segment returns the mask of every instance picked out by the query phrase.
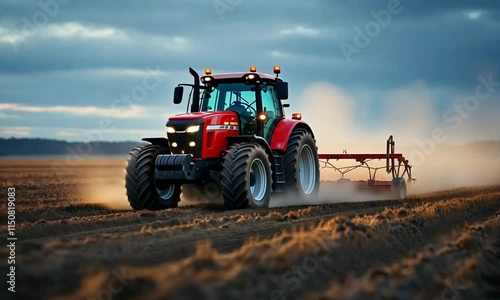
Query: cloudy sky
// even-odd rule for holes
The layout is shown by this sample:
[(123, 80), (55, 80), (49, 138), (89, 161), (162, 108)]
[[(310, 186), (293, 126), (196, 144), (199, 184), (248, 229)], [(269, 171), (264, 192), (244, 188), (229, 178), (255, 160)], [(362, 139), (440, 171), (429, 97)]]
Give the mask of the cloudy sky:
[[(186, 103), (176, 106), (170, 102), (176, 83), (192, 81), (186, 70), (191, 66), (200, 71), (211, 66), (214, 72), (245, 71), (251, 64), (270, 74), (273, 65), (282, 65), (282, 77), (290, 82), (290, 113), (301, 108), (307, 111), (306, 118), (315, 119), (316, 124), (342, 133), (342, 126), (355, 127), (358, 133), (377, 131), (387, 135), (400, 126), (416, 130), (420, 136), (432, 136), (432, 130), (438, 127), (455, 136), (464, 136), (463, 141), (499, 139), (500, 89), (498, 71), (500, 63), (500, 3), (496, 1), (446, 1), (402, 0), (358, 1), (306, 0), (299, 1), (185, 0), (102, 1), (94, 0), (0, 0), (0, 137), (41, 137), (72, 140), (139, 140), (142, 136), (164, 136), (164, 125), (168, 115), (184, 111)], [(312, 107), (323, 108), (322, 119), (314, 118)]]

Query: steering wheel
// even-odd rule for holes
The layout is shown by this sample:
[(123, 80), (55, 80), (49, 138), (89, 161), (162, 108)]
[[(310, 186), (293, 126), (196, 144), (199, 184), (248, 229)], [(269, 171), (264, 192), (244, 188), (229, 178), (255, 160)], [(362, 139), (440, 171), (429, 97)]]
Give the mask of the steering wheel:
[(245, 106), (245, 110), (249, 112), (248, 113), (252, 114), (257, 112), (256, 109), (251, 106), (253, 104), (257, 101), (255, 100), (249, 104), (247, 100), (239, 94), (238, 93), (233, 91), (232, 93), (233, 93), (241, 100), (237, 101), (239, 100), (233, 102), (232, 105), (236, 105), (241, 104), (239, 105)]
[(241, 105), (245, 106), (245, 110), (249, 113), (251, 114), (249, 115), (256, 115), (257, 110), (255, 109), (257, 108), (252, 107), (252, 103), (253, 105), (256, 101), (256, 100), (251, 103), (249, 105), (248, 103), (244, 103), (240, 102), (241, 104)]
[(244, 103), (240, 101), (239, 102), (235, 101), (236, 102), (233, 102), (231, 106), (226, 109), (226, 111), (229, 110), (237, 112), (238, 114), (243, 116), (245, 112), (249, 115), (252, 116), (252, 115), (256, 115), (256, 109), (251, 106), (255, 101), (249, 104), (248, 103)]

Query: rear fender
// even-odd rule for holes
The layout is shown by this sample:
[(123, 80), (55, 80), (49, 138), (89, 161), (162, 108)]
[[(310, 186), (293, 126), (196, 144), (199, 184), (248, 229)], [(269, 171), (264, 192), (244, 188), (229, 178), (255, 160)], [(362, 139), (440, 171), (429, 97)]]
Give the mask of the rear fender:
[(297, 120), (283, 119), (277, 124), (274, 130), (271, 140), (270, 147), (273, 151), (286, 151), (288, 141), (292, 132), (296, 128), (300, 128), (305, 130), (311, 133), (314, 139), (314, 134), (312, 130), (308, 124), (302, 121)]

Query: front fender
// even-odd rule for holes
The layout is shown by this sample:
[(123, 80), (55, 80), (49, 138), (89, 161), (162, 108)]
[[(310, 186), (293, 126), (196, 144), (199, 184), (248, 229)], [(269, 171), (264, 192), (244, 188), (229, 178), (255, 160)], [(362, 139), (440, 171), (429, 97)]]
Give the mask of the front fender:
[(161, 137), (159, 138), (143, 138), (142, 141), (145, 141), (150, 143), (154, 145), (157, 145), (161, 147), (165, 147), (169, 149), (170, 152), (170, 146), (169, 142), (167, 138), (163, 138)]
[(273, 154), (269, 145), (265, 139), (261, 137), (253, 135), (242, 135), (238, 136), (229, 136), (227, 137), (228, 143), (228, 147), (229, 147), (234, 144), (239, 143), (251, 143), (258, 144), (262, 146), (266, 152), (268, 154), (271, 165), (273, 166), (275, 165), (274, 158)]

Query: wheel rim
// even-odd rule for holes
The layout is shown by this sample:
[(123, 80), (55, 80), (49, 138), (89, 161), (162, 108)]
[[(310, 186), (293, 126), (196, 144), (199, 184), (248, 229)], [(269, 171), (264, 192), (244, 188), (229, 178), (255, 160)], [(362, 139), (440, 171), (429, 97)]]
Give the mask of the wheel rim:
[(259, 202), (263, 200), (265, 196), (267, 188), (267, 176), (265, 167), (263, 162), (259, 158), (252, 161), (250, 168), (250, 177), (254, 177), (253, 185), (250, 186), (250, 191), (255, 201)]
[(175, 190), (175, 186), (173, 183), (171, 186), (170, 184), (167, 188), (163, 189), (156, 188), (157, 194), (164, 200), (169, 200), (173, 195)]
[(312, 193), (315, 187), (316, 179), (316, 174), (315, 159), (313, 151), (309, 145), (305, 145), (301, 148), (300, 155), (299, 167), (300, 181), (301, 187), (304, 193), (304, 194), (308, 195)]

